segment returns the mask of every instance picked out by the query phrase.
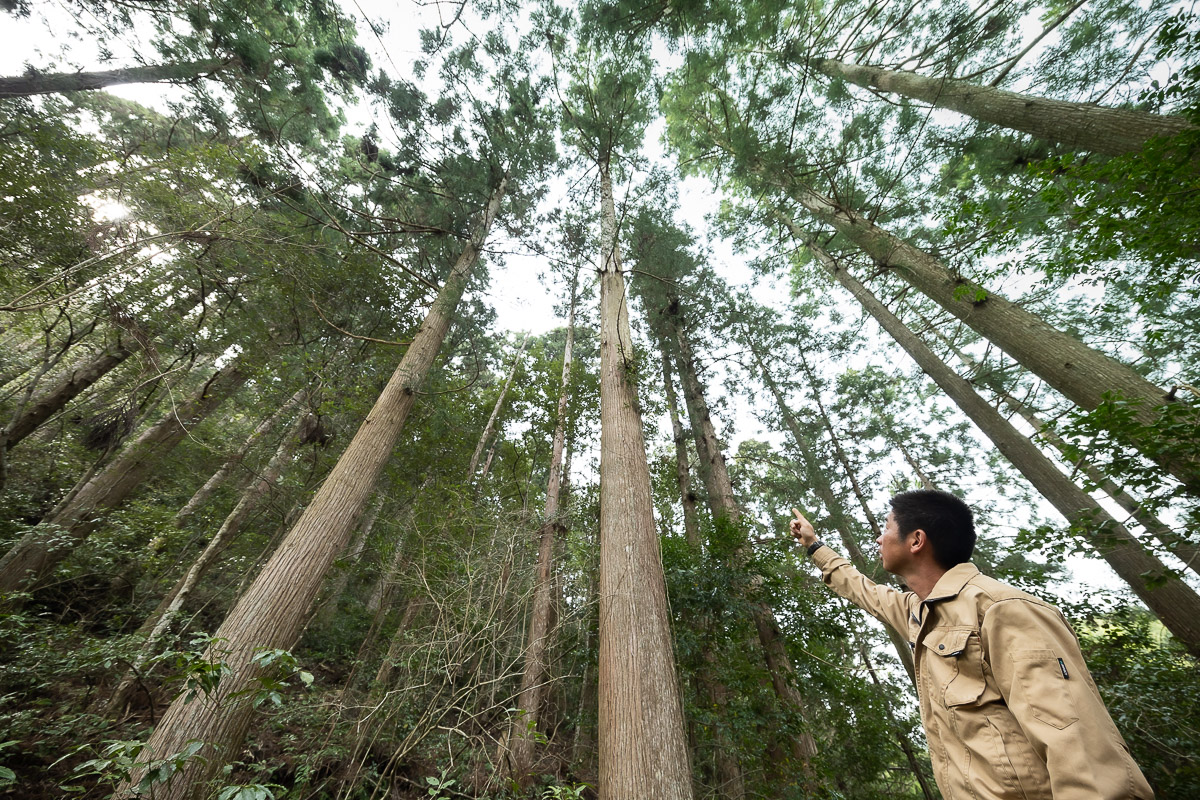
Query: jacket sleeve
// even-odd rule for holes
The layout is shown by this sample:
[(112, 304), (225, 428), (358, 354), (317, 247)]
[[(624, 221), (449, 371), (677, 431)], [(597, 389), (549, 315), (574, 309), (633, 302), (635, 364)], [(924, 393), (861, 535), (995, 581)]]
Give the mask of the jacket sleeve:
[(1038, 756), (1046, 763), (1054, 800), (1103, 800), (1109, 798), (1153, 798), (1153, 794), (1111, 718), (1086, 667), (1078, 642), (1061, 612), (1051, 606), (1024, 599), (1005, 599), (994, 604), (985, 612), (981, 626), (981, 641), (998, 689)]
[(876, 583), (861, 573), (848, 561), (826, 545), (816, 550), (810, 558), (821, 569), (823, 579), (835, 592), (895, 629), (908, 640), (908, 614), (915, 596)]

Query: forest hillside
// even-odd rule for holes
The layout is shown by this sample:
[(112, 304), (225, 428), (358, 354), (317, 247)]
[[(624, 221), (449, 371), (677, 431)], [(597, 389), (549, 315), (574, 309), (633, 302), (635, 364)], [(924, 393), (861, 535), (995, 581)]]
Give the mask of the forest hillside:
[(874, 1), (462, 0), (429, 2), (0, 0), (0, 275), (0, 797), (198, 800), (940, 798), (920, 715), (910, 642), (831, 592), (787, 530), (794, 506), (861, 572), (893, 587), (876, 547), (894, 493), (933, 488), (961, 496), (976, 512), (978, 569), (1063, 609), (1116, 725), (1159, 798), (1200, 798), (1200, 18), (1190, 4), (1114, 0)]

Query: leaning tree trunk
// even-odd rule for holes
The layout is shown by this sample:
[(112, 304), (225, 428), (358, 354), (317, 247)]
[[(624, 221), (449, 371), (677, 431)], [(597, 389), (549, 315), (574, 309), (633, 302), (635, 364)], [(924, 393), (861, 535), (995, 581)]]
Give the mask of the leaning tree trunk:
[[(1122, 508), (1169, 552), (1184, 563), (1185, 567), (1200, 575), (1200, 546), (1173, 530), (1157, 516), (1085, 458), (1072, 463), (1072, 467), (1078, 470)], [(996, 395), (1010, 411), (1019, 415), (1031, 426), (1039, 437), (1056, 450), (1070, 463), (1070, 445), (1059, 436), (1050, 424), (1040, 418), (1031, 407), (1005, 390), (993, 388)], [(968, 369), (977, 371), (983, 366), (958, 347), (935, 328), (930, 327), (935, 336), (947, 346)]]
[[(717, 795), (728, 800), (740, 800), (746, 794), (743, 770), (734, 746), (724, 731), (730, 717), (728, 707), (732, 693), (717, 675), (717, 658), (708, 642), (711, 638), (712, 622), (707, 615), (694, 621), (694, 626), (700, 630), (705, 640), (695, 675), (695, 690), (705, 704), (714, 710), (715, 721), (712, 725), (714, 754), (714, 775)], [(673, 428), (678, 437), (676, 444), (677, 479), (683, 496), (686, 527), (689, 511), (696, 531), (688, 534), (688, 544), (698, 549), (701, 545), (696, 514), (696, 501), (690, 490), (686, 448), (683, 439), (683, 430), (674, 407), (677, 403), (671, 376), (668, 338), (662, 336), (659, 342), (668, 397), (673, 413)], [(717, 447), (711, 422), (706, 430), (701, 427), (683, 366), (680, 370), (693, 436), (697, 441), (697, 458), (711, 494), (712, 480), (704, 470), (713, 468), (709, 463), (710, 445)], [(721, 524), (736, 524), (736, 505), (733, 517), (713, 511), (714, 518)], [(733, 498), (731, 494), (712, 507), (728, 509)], [(706, 433), (714, 438), (700, 443)], [(723, 458), (717, 469), (724, 469)], [(674, 329), (671, 321), (668, 333)]]
[[(816, 217), (825, 220), (884, 267), (888, 268), (997, 346), (1068, 399), (1086, 410), (1093, 410), (1114, 398), (1135, 402), (1136, 431), (1112, 431), (1119, 438), (1165, 468), (1185, 485), (1191, 494), (1200, 496), (1200, 465), (1195, 456), (1178, 447), (1184, 441), (1154, 434), (1154, 427), (1167, 413), (1184, 408), (1186, 422), (1196, 425), (1196, 411), (1169, 400), (1166, 393), (1127, 366), (1094, 349), (1015, 304), (950, 271), (935, 258), (878, 227), (873, 222), (806, 187), (796, 186), (799, 202)], [(794, 221), (781, 214), (781, 218), (795, 234), (797, 227)], [(1171, 420), (1176, 430), (1181, 420)]]
[[(724, 455), (718, 440), (691, 344), (681, 312), (677, 311), (668, 318), (679, 346), (679, 365), (686, 403), (691, 417), (701, 476), (704, 481), (713, 517), (718, 523), (738, 524), (740, 515)], [(804, 720), (805, 716), (805, 701), (792, 683), (795, 672), (786, 648), (773, 611), (767, 603), (751, 598), (750, 610), (773, 687), (780, 702)], [(810, 780), (812, 776), (812, 761), (816, 754), (816, 747), (812, 735), (807, 731), (790, 739), (792, 755), (803, 767)]]
[(979, 120), (1063, 144), (1070, 149), (1115, 155), (1140, 152), (1148, 140), (1161, 136), (1170, 137), (1195, 127), (1186, 118), (1133, 110), (1109, 108), (1086, 103), (1062, 101), (1017, 93), (949, 78), (933, 78), (909, 71), (898, 71), (845, 63), (831, 59), (816, 59), (810, 62), (814, 68), (828, 76), (843, 79), (860, 86), (923, 101), (936, 107), (950, 109)]
[(132, 691), (139, 679), (141, 671), (153, 656), (200, 579), (238, 535), (265, 496), (276, 484), (300, 443), (300, 436), (305, 420), (306, 412), (302, 412), (262, 472), (253, 479), (221, 526), (186, 572), (166, 595), (141, 627), (148, 632), (128, 672), (114, 691), (106, 707), (106, 714), (113, 716), (123, 712)]
[(24, 585), (31, 586), (40, 581), (100, 524), (99, 515), (123, 502), (151, 473), (158, 463), (184, 439), (186, 435), (246, 380), (246, 375), (236, 360), (220, 370), (187, 402), (173, 409), (131, 443), (112, 461), (79, 490), (73, 499), (18, 542), (0, 561), (0, 592), (12, 591)]
[(152, 65), (102, 71), (67, 73), (34, 73), (20, 76), (0, 77), (0, 99), (23, 97), (52, 93), (94, 90), (116, 85), (143, 83), (187, 83), (218, 72), (230, 66), (232, 61), (211, 59), (175, 64)]
[(699, 377), (698, 366), (680, 312), (671, 315), (671, 324), (679, 349), (679, 370), (685, 401), (697, 448), (699, 471), (709, 496), (709, 503), (715, 518), (726, 517), (728, 521), (736, 524), (739, 514), (725, 460)]
[[(224, 661), (230, 671), (209, 696), (191, 703), (182, 695), (172, 703), (145, 746), (148, 758), (163, 758), (182, 751), (189, 741), (204, 742), (203, 748), (155, 794), (161, 800), (197, 799), (207, 794), (209, 780), (237, 753), (252, 720), (252, 688), (264, 671), (252, 660), (255, 652), (262, 649), (291, 649), (299, 638), (324, 576), (337, 556), (345, 548), (385, 466), (446, 335), (484, 241), (497, 214), (508, 182), (505, 176), (497, 185), (481, 218), (394, 373), (362, 425), (307, 508), (215, 633), (218, 644), (207, 655), (207, 659)], [(116, 794), (128, 798), (141, 775), (139, 771)]]
[(1151, 553), (1092, 498), (1075, 484), (971, 387), (969, 383), (951, 370), (913, 333), (861, 284), (819, 247), (809, 243), (809, 248), (832, 276), (845, 287), (994, 444), (997, 448), (1066, 519), (1075, 533), (1092, 546), (1171, 632), (1194, 654), (1200, 655), (1200, 596)]
[(510, 726), (506, 759), (501, 760), (501, 770), (523, 790), (531, 777), (538, 727), (541, 719), (549, 668), (548, 652), (555, 622), (554, 583), (554, 544), (565, 530), (560, 513), (570, 376), (573, 360), (577, 276), (571, 283), (566, 340), (563, 355), (563, 364), (544, 509), (544, 519), (539, 531), (538, 559), (533, 598), (530, 614), (522, 676), (517, 701), (517, 713)]
[(624, 280), (617, 248), (617, 227), (609, 164), (601, 161), (601, 271), (600, 387), (601, 401), (600, 536), (599, 795), (602, 800), (691, 800), (691, 776), (670, 627), (670, 620), (640, 412), (630, 370), (634, 361)]
[(283, 417), (304, 398), (309, 389), (303, 388), (299, 390), (271, 415), (260, 423), (237, 451), (225, 461), (193, 495), (175, 515), (174, 524), (182, 528), (195, 513), (216, 491), (243, 461), (251, 449), (268, 434)]
[(117, 366), (122, 363), (135, 351), (135, 347), (126, 342), (119, 341), (98, 354), (75, 364), (51, 387), (33, 397), (26, 403), (17, 417), (13, 419), (0, 436), (6, 449), (11, 449), (33, 432), (48, 419), (72, 400)]
[[(806, 466), (808, 476), (817, 495), (825, 505), (831, 523), (838, 532), (850, 560), (860, 572), (873, 576), (877, 573), (861, 549), (854, 534), (850, 519), (841, 501), (837, 497), (816, 453), (816, 447), (804, 433), (777, 385), (758, 354), (753, 352), (765, 384), (775, 399), (781, 415)], [(890, 626), (884, 625), (885, 630), (901, 663), (915, 688), (916, 684), (914, 657), (906, 638)], [(847, 461), (842, 461), (843, 470), (849, 471), (857, 484)], [(827, 417), (823, 417), (828, 428), (832, 427)], [(891, 575), (886, 575), (889, 582), (894, 580)]]
[[(896, 737), (912, 772), (920, 787), (925, 800), (934, 800), (940, 796), (931, 785), (919, 760), (910, 740), (896, 719), (889, 700), (886, 695), (881, 698), (883, 707), (888, 723)], [(883, 686), (870, 659), (868, 649), (863, 643), (857, 642), (858, 650), (871, 678), (873, 683), (883, 691)]]
[(679, 413), (679, 404), (673, 380), (670, 357), (665, 342), (660, 342), (660, 348), (664, 386), (676, 455), (676, 481), (681, 499), (684, 521), (685, 539), (691, 548), (700, 549), (700, 537), (696, 495), (692, 489), (686, 440)]
[(488, 421), (481, 435), (471, 459), (467, 475), (468, 485), (474, 481), (480, 458), (494, 431), (502, 410), (507, 395), (519, 366), (521, 358), (528, 341), (528, 334), (525, 334), (522, 338), (518, 351), (514, 356), (509, 372), (500, 392)]

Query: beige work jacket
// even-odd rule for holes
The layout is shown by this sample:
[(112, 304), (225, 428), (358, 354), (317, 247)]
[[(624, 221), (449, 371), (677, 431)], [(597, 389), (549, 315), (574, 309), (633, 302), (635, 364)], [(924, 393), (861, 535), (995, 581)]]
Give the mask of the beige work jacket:
[(926, 599), (874, 583), (829, 547), (820, 547), (812, 556), (827, 583), (839, 594), (903, 634), (913, 648), (920, 707), (937, 784), (946, 800), (1148, 800), (1154, 795), (1110, 717), (1084, 662), (1077, 640), (1061, 612), (1045, 602), (981, 574), (972, 563), (959, 564), (944, 574)]

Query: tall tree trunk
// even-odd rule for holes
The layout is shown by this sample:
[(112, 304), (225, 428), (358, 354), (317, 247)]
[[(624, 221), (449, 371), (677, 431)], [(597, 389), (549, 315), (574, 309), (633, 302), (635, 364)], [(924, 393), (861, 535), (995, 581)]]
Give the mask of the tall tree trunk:
[(542, 718), (547, 677), (549, 670), (548, 652), (555, 623), (554, 580), (554, 548), (557, 540), (565, 530), (560, 513), (570, 378), (573, 356), (577, 274), (571, 282), (566, 342), (564, 348), (560, 388), (542, 524), (538, 536), (538, 558), (532, 606), (530, 612), (522, 676), (517, 701), (517, 715), (513, 718), (508, 737), (507, 758), (501, 761), (502, 769), (523, 790), (531, 776), (538, 728)]
[[(697, 368), (692, 346), (681, 311), (677, 310), (672, 314), (670, 323), (679, 344), (679, 363), (686, 404), (692, 419), (693, 431), (703, 478), (714, 520), (737, 526), (740, 518), (740, 510), (736, 501), (724, 454), (720, 446)], [(802, 697), (792, 684), (794, 669), (787, 652), (773, 611), (767, 603), (751, 598), (750, 608), (765, 662), (771, 677), (772, 685), (780, 702), (803, 719), (805, 715), (805, 705)], [(809, 732), (791, 738), (792, 756), (801, 764), (808, 775), (812, 776), (812, 760), (816, 753), (815, 743)], [(672, 308), (679, 309), (679, 303), (673, 303)]]
[(12, 591), (23, 585), (31, 586), (40, 581), (100, 524), (100, 514), (119, 505), (149, 476), (157, 464), (183, 440), (187, 434), (245, 381), (246, 375), (236, 360), (220, 370), (187, 402), (173, 409), (126, 447), (119, 455), (82, 487), (69, 504), (61, 507), (41, 525), (22, 538), (0, 561), (0, 592)]
[(183, 527), (194, 513), (205, 503), (244, 460), (249, 451), (270, 432), (283, 417), (303, 399), (309, 389), (301, 388), (270, 416), (260, 423), (236, 452), (226, 460), (177, 512), (173, 522), (177, 527)]
[[(1177, 442), (1156, 434), (1151, 428), (1170, 410), (1185, 409), (1188, 422), (1195, 426), (1197, 415), (1189, 406), (1173, 405), (1167, 394), (1135, 371), (1052, 326), (1035, 315), (947, 269), (937, 259), (881, 229), (866, 218), (805, 187), (796, 188), (800, 203), (818, 218), (826, 220), (878, 262), (895, 273), (1000, 348), (1071, 401), (1087, 410), (1094, 410), (1112, 396), (1136, 403), (1137, 432), (1114, 430), (1115, 435), (1167, 469), (1195, 495), (1200, 496), (1200, 463), (1185, 451), (1180, 454)], [(801, 241), (807, 240), (792, 219), (779, 215)]]
[[(1186, 567), (1200, 575), (1200, 546), (1173, 530), (1158, 517), (1086, 459), (1072, 462), (1073, 467), (1082, 473), (1122, 508), (1169, 552), (1182, 561)], [(1070, 445), (1055, 433), (1052, 426), (1040, 418), (1032, 408), (1003, 389), (992, 388), (996, 395), (1006, 407), (1023, 418), (1045, 442), (1063, 455), (1064, 459), (1069, 459)], [(968, 369), (978, 373), (982, 365), (958, 347), (935, 328), (930, 327), (936, 337), (948, 347)]]
[(469, 483), (473, 482), (480, 458), (486, 445), (494, 432), (508, 392), (520, 364), (520, 360), (528, 341), (528, 334), (524, 334), (518, 350), (514, 356), (509, 372), (500, 392), (488, 421), (481, 435), (471, 459), (467, 475)]
[(961, 80), (927, 77), (911, 71), (898, 71), (845, 63), (831, 59), (817, 59), (810, 62), (820, 72), (864, 87), (897, 94), (961, 113), (979, 120), (1063, 144), (1071, 149), (1114, 155), (1140, 152), (1149, 139), (1161, 136), (1172, 136), (1195, 127), (1183, 117), (1161, 115), (1143, 111), (1109, 108), (1086, 103), (1063, 101), (1021, 94), (992, 87), (975, 85)]
[(835, 457), (851, 485), (852, 492), (876, 540), (883, 534), (875, 515), (871, 510), (870, 503), (857, 477), (857, 473), (844, 449), (832, 419), (824, 405), (816, 376), (808, 362), (804, 352), (801, 348), (799, 355), (802, 368), (805, 373), (822, 424), (828, 434)]
[(670, 357), (665, 342), (660, 342), (660, 349), (663, 378), (676, 455), (676, 479), (681, 501), (684, 519), (685, 538), (690, 547), (698, 550), (701, 546), (696, 497), (692, 489), (686, 440), (679, 413), (679, 404), (673, 380)]
[(116, 85), (140, 83), (187, 83), (218, 72), (228, 67), (234, 62), (214, 59), (174, 64), (151, 65), (112, 70), (69, 73), (36, 73), (20, 76), (0, 77), (0, 98), (12, 98), (63, 92), (94, 90)]
[(408, 599), (396, 629), (392, 635), (387, 652), (381, 661), (373, 680), (373, 685), (380, 694), (386, 693), (391, 684), (391, 676), (394, 669), (404, 641), (404, 633), (411, 625), (417, 614), (425, 605), (425, 598), (414, 596)]
[(378, 493), (364, 514), (348, 548), (346, 557), (321, 593), (325, 598), (318, 616), (324, 625), (336, 621), (340, 606), (340, 602), (349, 582), (350, 576), (361, 559), (366, 548), (366, 544), (375, 524), (384, 501), (384, 494)]
[[(765, 385), (775, 399), (781, 415), (807, 467), (807, 474), (817, 495), (825, 506), (830, 522), (837, 531), (851, 561), (860, 572), (893, 582), (894, 578), (888, 573), (878, 577), (878, 569), (866, 557), (858, 543), (849, 516), (823, 469), (814, 444), (804, 433), (776, 383), (758, 354), (753, 352)], [(885, 625), (885, 630), (915, 689), (915, 665), (912, 651), (906, 638), (889, 626)], [(845, 461), (842, 465), (844, 470), (849, 467)], [(826, 417), (827, 428), (832, 426)]]
[(5, 449), (11, 449), (33, 432), (43, 423), (73, 399), (129, 357), (138, 347), (128, 342), (120, 341), (98, 354), (75, 364), (51, 387), (30, 399), (0, 435)]
[(619, 258), (615, 207), (609, 163), (600, 162), (601, 205), (601, 375), (600, 553), (599, 800), (691, 800), (692, 786), (658, 535), (654, 520), (650, 478), (639, 407), (629, 371), (634, 360), (624, 279)]
[[(4, 387), (30, 371), (39, 360), (49, 370), (72, 348), (90, 335), (99, 324), (101, 317), (95, 316), (78, 329), (71, 328), (66, 337), (55, 343), (51, 343), (51, 333), (60, 320), (49, 323), (41, 334), (21, 344), (6, 349), (9, 360), (0, 367), (0, 387)], [(35, 348), (41, 351), (36, 355), (31, 354)], [(19, 357), (11, 357), (14, 352)]]
[[(882, 704), (889, 723), (905, 756), (911, 770), (921, 789), (925, 800), (934, 800), (939, 797), (926, 776), (910, 740), (901, 728), (893, 712), (889, 701), (884, 696)], [(868, 649), (860, 641), (858, 648), (861, 657), (874, 684), (882, 689), (882, 684), (870, 659)]]
[[(715, 518), (726, 517), (731, 524), (738, 521), (739, 513), (727, 467), (700, 379), (698, 366), (681, 312), (677, 310), (672, 316), (672, 326), (679, 348), (679, 371), (684, 393), (684, 397), (697, 447), (699, 471), (709, 496), (709, 502)], [(678, 309), (678, 302), (671, 306)]]
[(1176, 576), (1092, 498), (1077, 486), (970, 386), (968, 382), (953, 372), (914, 334), (859, 282), (819, 247), (809, 243), (809, 248), (832, 276), (845, 287), (994, 444), (997, 448), (1071, 525), (1073, 531), (1091, 545), (1171, 632), (1194, 654), (1200, 655), (1200, 595)]
[(187, 571), (164, 597), (142, 626), (148, 633), (129, 671), (113, 692), (106, 709), (110, 716), (122, 712), (138, 679), (140, 672), (152, 657), (201, 578), (239, 534), (264, 497), (276, 484), (300, 443), (299, 438), (306, 414), (302, 412), (260, 475), (255, 477), (217, 531)]
[[(501, 178), (471, 236), (389, 382), (343, 454), (307, 508), (215, 633), (221, 644), (208, 652), (208, 659), (225, 661), (230, 671), (207, 698), (189, 703), (182, 695), (172, 703), (147, 743), (146, 752), (150, 758), (162, 758), (181, 751), (190, 740), (205, 742), (198, 758), (192, 759), (157, 793), (160, 800), (194, 799), (206, 794), (209, 779), (236, 753), (250, 725), (253, 707), (246, 691), (263, 672), (252, 660), (257, 649), (293, 648), (304, 627), (310, 608), (331, 563), (345, 548), (416, 401), (417, 393), (436, 359), (481, 248), (499, 209), (508, 180)], [(125, 798), (141, 776), (138, 772), (116, 794)]]

